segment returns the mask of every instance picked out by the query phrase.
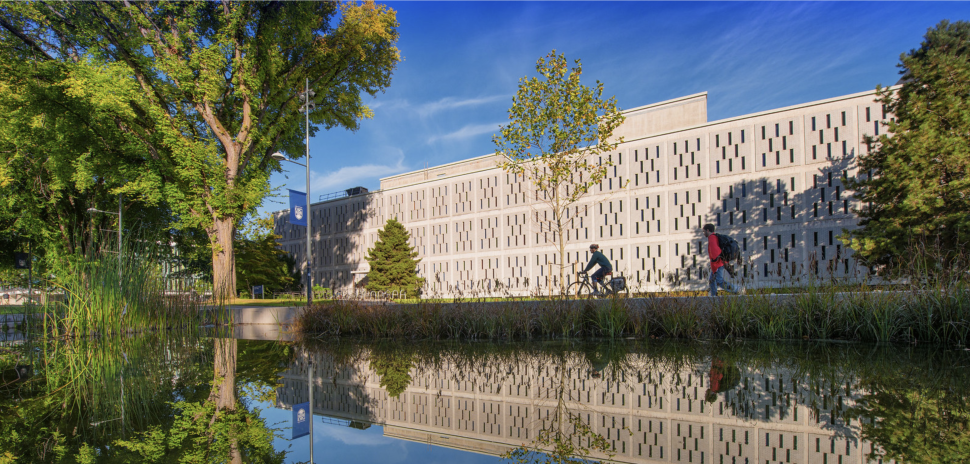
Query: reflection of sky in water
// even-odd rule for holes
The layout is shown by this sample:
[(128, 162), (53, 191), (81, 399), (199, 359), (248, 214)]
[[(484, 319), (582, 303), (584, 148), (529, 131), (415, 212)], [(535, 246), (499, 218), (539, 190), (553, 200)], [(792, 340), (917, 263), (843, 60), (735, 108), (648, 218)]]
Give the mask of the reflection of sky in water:
[[(365, 430), (324, 423), (322, 417), (314, 416), (314, 462), (322, 464), (327, 463), (450, 463), (459, 462), (466, 464), (503, 462), (501, 458), (391, 438), (383, 436), (383, 426), (373, 425)], [(291, 432), (292, 411), (274, 408), (270, 403), (253, 402), (251, 405), (260, 409), (260, 415), (270, 427), (279, 429), (284, 438), (277, 438), (274, 442), (275, 449), (287, 451), (286, 463), (309, 462), (308, 436), (290, 441)]]

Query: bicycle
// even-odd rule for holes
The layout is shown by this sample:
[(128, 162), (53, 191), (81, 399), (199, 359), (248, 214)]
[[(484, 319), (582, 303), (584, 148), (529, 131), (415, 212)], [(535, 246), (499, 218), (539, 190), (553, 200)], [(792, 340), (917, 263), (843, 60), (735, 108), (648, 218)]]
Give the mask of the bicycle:
[[(599, 285), (602, 288), (600, 297), (616, 297), (629, 298), (629, 290), (624, 276), (612, 277), (612, 271), (606, 275), (611, 279), (603, 282)], [(581, 280), (573, 283), (568, 287), (567, 294), (582, 298), (591, 298), (598, 295), (593, 295), (593, 284), (590, 280), (590, 276), (585, 272), (579, 272), (578, 275)]]

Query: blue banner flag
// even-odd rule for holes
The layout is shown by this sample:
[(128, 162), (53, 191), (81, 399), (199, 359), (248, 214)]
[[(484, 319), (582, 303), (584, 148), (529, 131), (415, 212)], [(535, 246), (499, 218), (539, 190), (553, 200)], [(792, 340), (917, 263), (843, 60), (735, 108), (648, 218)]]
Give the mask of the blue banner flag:
[(307, 198), (305, 193), (293, 190), (289, 190), (290, 196), (290, 215), (289, 220), (290, 224), (306, 226), (308, 213), (309, 211), (307, 207)]
[(309, 412), (309, 402), (298, 404), (292, 406), (293, 417), (292, 439), (300, 438), (309, 434), (309, 426), (311, 418)]

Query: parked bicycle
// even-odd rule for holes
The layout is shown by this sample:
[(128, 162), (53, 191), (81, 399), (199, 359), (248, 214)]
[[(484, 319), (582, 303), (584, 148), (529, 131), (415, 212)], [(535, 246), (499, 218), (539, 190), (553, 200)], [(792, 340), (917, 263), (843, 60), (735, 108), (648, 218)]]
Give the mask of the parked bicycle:
[(568, 294), (581, 298), (591, 298), (596, 296), (603, 297), (614, 297), (629, 298), (629, 290), (626, 284), (626, 280), (624, 276), (613, 277), (611, 272), (607, 274), (608, 280), (604, 280), (599, 286), (601, 295), (593, 295), (594, 286), (587, 272), (579, 272), (578, 276), (580, 280), (571, 284), (568, 288)]

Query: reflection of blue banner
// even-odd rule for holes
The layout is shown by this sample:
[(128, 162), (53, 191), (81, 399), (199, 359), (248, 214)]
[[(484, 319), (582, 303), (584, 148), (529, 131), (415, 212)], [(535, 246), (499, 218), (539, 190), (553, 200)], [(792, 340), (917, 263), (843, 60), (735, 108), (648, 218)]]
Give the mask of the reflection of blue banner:
[(292, 406), (293, 416), (292, 439), (300, 438), (309, 434), (309, 426), (311, 418), (309, 412), (309, 402), (298, 404)]
[(306, 193), (293, 190), (289, 190), (290, 194), (290, 215), (289, 220), (290, 224), (306, 226), (308, 213)]

